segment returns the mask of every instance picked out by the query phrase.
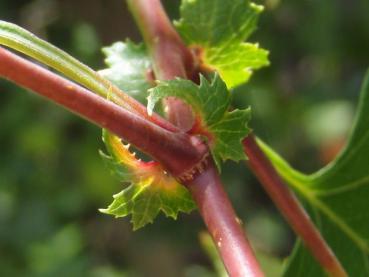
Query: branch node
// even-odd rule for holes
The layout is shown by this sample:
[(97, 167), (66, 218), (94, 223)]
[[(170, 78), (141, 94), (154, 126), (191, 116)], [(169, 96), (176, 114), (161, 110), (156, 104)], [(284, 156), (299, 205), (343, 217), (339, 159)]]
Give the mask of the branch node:
[(192, 181), (197, 174), (200, 174), (204, 172), (209, 163), (209, 159), (210, 155), (209, 152), (206, 152), (199, 162), (197, 163), (189, 169), (184, 172), (177, 177), (182, 183), (185, 183), (189, 181)]

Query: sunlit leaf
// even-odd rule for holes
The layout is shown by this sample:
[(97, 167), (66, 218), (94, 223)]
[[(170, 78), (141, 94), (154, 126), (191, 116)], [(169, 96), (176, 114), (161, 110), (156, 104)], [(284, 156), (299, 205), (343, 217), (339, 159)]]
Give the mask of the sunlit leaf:
[(254, 32), (259, 15), (264, 8), (247, 0), (231, 0), (227, 1), (219, 0), (183, 0), (180, 11), (182, 16), (175, 24), (179, 32), (188, 45), (194, 47), (200, 58), (201, 66), (218, 72), (229, 88), (234, 87), (248, 81), (254, 70), (269, 64), (268, 59), (268, 53), (266, 50), (259, 48), (258, 44), (245, 43), (244, 41)]
[(149, 79), (151, 71), (151, 62), (149, 57), (143, 44), (135, 44), (128, 40), (125, 42), (117, 42), (108, 47), (103, 48), (103, 53), (106, 55), (105, 62), (109, 68), (98, 71), (101, 75), (109, 80), (121, 89), (142, 103), (146, 103), (147, 90), (153, 86), (153, 84)]

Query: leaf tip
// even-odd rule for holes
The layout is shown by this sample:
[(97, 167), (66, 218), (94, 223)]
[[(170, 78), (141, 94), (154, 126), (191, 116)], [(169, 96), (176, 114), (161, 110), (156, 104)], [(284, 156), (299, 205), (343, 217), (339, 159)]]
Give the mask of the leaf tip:
[(109, 209), (105, 208), (101, 208), (97, 210), (100, 211), (98, 212), (105, 214), (110, 214)]
[(252, 9), (254, 9), (255, 12), (260, 13), (264, 11), (264, 7), (263, 5), (259, 5), (255, 3), (251, 2), (249, 3), (251, 4), (249, 4)]

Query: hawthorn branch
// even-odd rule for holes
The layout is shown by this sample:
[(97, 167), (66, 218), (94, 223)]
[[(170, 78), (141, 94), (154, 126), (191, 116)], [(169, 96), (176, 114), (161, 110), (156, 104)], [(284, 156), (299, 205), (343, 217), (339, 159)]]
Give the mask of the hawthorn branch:
[[(233, 209), (228, 197), (223, 188), (219, 175), (210, 154), (207, 159), (195, 167), (184, 184), (188, 187), (199, 209), (201, 215), (219, 252), (227, 271), (230, 276), (264, 276), (244, 232), (241, 224)], [(172, 79), (176, 77), (186, 78), (193, 77), (187, 73), (193, 71), (194, 63), (192, 55), (172, 26), (159, 0), (128, 0), (129, 6), (143, 35), (145, 41), (148, 46), (153, 61), (155, 74), (158, 79)], [(168, 119), (181, 129), (188, 130), (193, 126), (193, 117), (190, 107), (180, 100), (172, 98), (165, 103), (168, 108)]]
[[(187, 135), (156, 115), (150, 119), (144, 113), (144, 108), (132, 100), (133, 113), (45, 69), (15, 55), (0, 47), (0, 75), (57, 103), (77, 114), (127, 140), (163, 164), (173, 176), (178, 177), (195, 169), (193, 179), (185, 181), (196, 201), (206, 224), (219, 250), (230, 276), (261, 276), (262, 274), (259, 267), (227, 196), (224, 191), (212, 159), (208, 158), (204, 164), (204, 159), (208, 154), (208, 150), (199, 139)], [(301, 205), (282, 180), (256, 143), (254, 137), (250, 136), (244, 140), (245, 151), (250, 158), (250, 166), (294, 229), (301, 237), (317, 259), (331, 276), (347, 276), (339, 262), (311, 221)], [(159, 0), (129, 0), (130, 5), (147, 43), (154, 61), (155, 71), (159, 79), (171, 79), (175, 77), (190, 77), (185, 74), (193, 71), (193, 57), (171, 25), (163, 9)], [(169, 119), (183, 129), (188, 128), (192, 121), (191, 109), (181, 101), (171, 98), (167, 103), (169, 110)]]
[(161, 163), (172, 175), (177, 177), (191, 169), (194, 165), (198, 163), (208, 151), (206, 147), (199, 139), (192, 137), (180, 131), (172, 132), (157, 125), (101, 97), (86, 89), (43, 68), (0, 47), (0, 76), (1, 76), (46, 98), (62, 106), (101, 127), (107, 129), (131, 143)]
[(291, 190), (287, 187), (269, 160), (265, 155), (258, 145), (253, 134), (251, 134), (243, 140), (244, 150), (249, 159), (248, 164), (267, 192), (275, 204), (284, 216), (297, 235), (299, 235), (306, 246), (328, 274), (333, 277), (344, 277), (348, 275), (329, 246), (321, 235), (305, 210)]

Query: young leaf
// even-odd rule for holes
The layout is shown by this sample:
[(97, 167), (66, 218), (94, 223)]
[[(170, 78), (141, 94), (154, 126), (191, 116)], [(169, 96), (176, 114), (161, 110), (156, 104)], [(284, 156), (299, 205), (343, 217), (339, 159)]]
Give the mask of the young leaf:
[(150, 115), (155, 105), (163, 98), (171, 96), (180, 98), (192, 106), (196, 118), (196, 122), (191, 132), (197, 134), (204, 136), (208, 141), (209, 146), (218, 167), (220, 169), (220, 162), (229, 159), (236, 161), (246, 159), (242, 146), (241, 141), (249, 132), (247, 124), (250, 119), (250, 109), (229, 111), (231, 100), (231, 95), (226, 86), (217, 73), (210, 83), (205, 77), (200, 76), (200, 85), (198, 86), (189, 80), (177, 79), (158, 83), (158, 86), (149, 90), (148, 104), (147, 108)]
[(195, 48), (200, 54), (201, 66), (207, 68), (217, 71), (225, 81), (228, 87), (231, 88), (241, 84), (249, 79), (253, 71), (261, 67), (268, 65), (268, 51), (259, 48), (258, 44), (245, 43), (244, 41), (254, 32), (259, 15), (263, 7), (252, 3), (248, 0), (182, 0), (181, 10), (181, 18), (175, 24), (180, 34), (187, 44)]
[[(326, 240), (336, 254), (350, 276), (369, 276), (369, 270), (369, 200), (369, 111), (369, 73), (368, 71), (362, 90), (355, 124), (350, 138), (345, 148), (341, 153), (331, 164), (311, 175), (303, 175), (293, 169), (267, 146), (261, 143), (264, 150), (284, 178), (305, 200), (313, 218)], [(303, 246), (298, 244), (295, 249), (287, 268), (285, 276), (325, 276), (322, 270)]]
[(143, 44), (135, 44), (128, 40), (125, 42), (117, 42), (108, 47), (103, 48), (103, 53), (106, 55), (105, 62), (109, 68), (98, 71), (101, 75), (109, 80), (121, 89), (142, 103), (146, 103), (147, 90), (153, 86), (153, 82), (150, 82), (149, 77), (151, 66), (151, 62), (149, 57)]
[(122, 144), (121, 140), (104, 129), (103, 134), (103, 139), (108, 151), (111, 156), (100, 153), (115, 174), (119, 177), (121, 181), (130, 183), (129, 186), (119, 193), (113, 196), (114, 200), (110, 206), (106, 209), (99, 210), (104, 213), (113, 215), (116, 217), (132, 216), (131, 220), (134, 230), (141, 228), (148, 223), (152, 222), (161, 210), (165, 215), (175, 219), (180, 211), (188, 213), (194, 209), (195, 205), (187, 189), (164, 171), (160, 164), (153, 162), (146, 162), (136, 159), (135, 155), (129, 152), (129, 147)]

